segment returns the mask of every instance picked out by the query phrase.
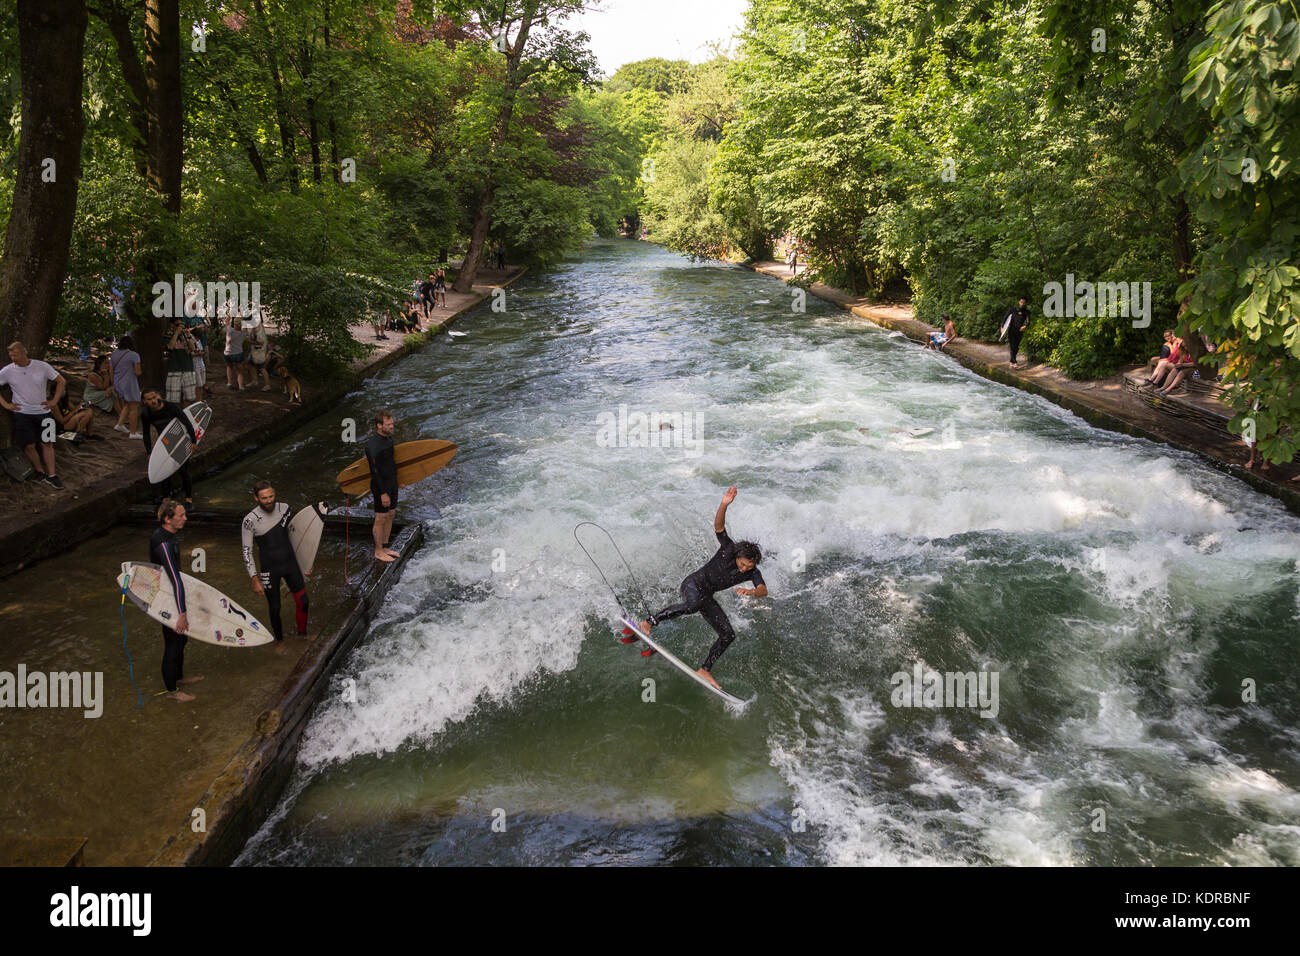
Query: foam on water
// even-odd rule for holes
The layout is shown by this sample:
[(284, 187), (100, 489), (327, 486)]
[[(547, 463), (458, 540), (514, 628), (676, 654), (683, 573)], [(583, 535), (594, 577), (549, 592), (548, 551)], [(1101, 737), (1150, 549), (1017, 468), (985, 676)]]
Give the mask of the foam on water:
[[(529, 708), (538, 735), (563, 738), (576, 712), (600, 711), (599, 689), (617, 674), (583, 671), (593, 638), (606, 639), (617, 607), (571, 537), (578, 521), (597, 521), (613, 534), (657, 605), (674, 600), (679, 579), (713, 552), (709, 523), (722, 489), (739, 484), (729, 530), (762, 543), (770, 597), (760, 602), (719, 595), (741, 638), (723, 661), (760, 694), (718, 759), (738, 774), (775, 771), (807, 818), (819, 860), (835, 864), (1295, 862), (1300, 741), (1294, 731), (1295, 645), (1274, 643), (1278, 625), (1300, 621), (1300, 525), (1274, 502), (1177, 451), (1100, 431), (1044, 400), (989, 383), (896, 337), (861, 328), (826, 307), (754, 328), (743, 312), (770, 290), (759, 276), (691, 265), (633, 244), (521, 284), (529, 316), (463, 319), (478, 345), (406, 359), (404, 379), (437, 378), (440, 410), (424, 412), (423, 431), (460, 443), (456, 493), (410, 488), (404, 509), (436, 504), (442, 516), (388, 598), (378, 623), (335, 680), (355, 682), (355, 704), (334, 693), (311, 720), (300, 751), (305, 775), (379, 754), (437, 752), (452, 728), (491, 727), (513, 708)], [(999, 715), (893, 707), (888, 676), (920, 662), (940, 670), (997, 670), (1002, 677)], [(610, 447), (598, 445), (598, 415), (630, 409), (703, 415), (704, 450)], [(636, 799), (636, 761), (668, 756), (681, 742), (669, 736), (626, 747), (627, 768), (605, 769), (607, 793), (591, 795), (573, 778), (574, 807), (643, 806), (648, 819), (694, 803), (663, 782), (650, 802)], [(1275, 681), (1252, 711), (1235, 710), (1242, 676)], [(719, 711), (683, 711), (683, 736), (714, 729)], [(536, 805), (564, 808), (564, 780), (535, 784)], [(873, 438), (858, 431), (934, 427), (921, 439)], [(376, 400), (402, 398), (411, 386), (394, 377), (375, 384)], [(1113, 839), (1089, 829), (1094, 807), (1110, 807)], [(1195, 820), (1175, 838), (1177, 813)], [(683, 626), (673, 638), (708, 642)], [(578, 315), (599, 335), (575, 334)], [(601, 566), (622, 573), (608, 550)]]

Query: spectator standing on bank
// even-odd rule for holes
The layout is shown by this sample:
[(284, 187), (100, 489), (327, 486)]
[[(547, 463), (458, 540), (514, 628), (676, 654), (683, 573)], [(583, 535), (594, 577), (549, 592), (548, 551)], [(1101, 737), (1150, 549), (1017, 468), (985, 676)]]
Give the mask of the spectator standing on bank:
[(128, 438), (139, 439), (143, 437), (139, 428), (140, 405), (141, 397), (139, 379), (141, 372), (141, 359), (134, 346), (130, 335), (123, 335), (110, 358), (114, 389), (122, 404), (115, 430), (128, 433)]
[(431, 310), (436, 308), (435, 287), (435, 278), (434, 274), (430, 274), (419, 286), (420, 302), (424, 317), (427, 321), (429, 319)]
[(436, 308), (440, 299), (443, 307), (446, 307), (446, 276), (445, 269), (441, 265), (437, 270), (434, 277), (434, 303)]
[(226, 320), (225, 341), (223, 356), (226, 368), (227, 389), (232, 390), (243, 390), (244, 343), (245, 335), (240, 317), (228, 312)]
[[(57, 424), (51, 413), (65, 393), (66, 383), (62, 376), (46, 362), (30, 358), (23, 343), (15, 341), (7, 347), (11, 363), (0, 369), (0, 384), (9, 386), (13, 399), (12, 403), (0, 397), (3, 407), (15, 413), (15, 440), (42, 479), (56, 489), (63, 489), (63, 484), (56, 474), (54, 451)], [(49, 381), (56, 382), (54, 398), (47, 398)]]
[(167, 358), (165, 384), (165, 397), (168, 402), (183, 402), (187, 404), (194, 402), (196, 393), (194, 358), (195, 344), (182, 319), (176, 318), (171, 321), (170, 334), (167, 346)]
[(195, 399), (203, 402), (206, 383), (206, 361), (208, 341), (208, 322), (202, 304), (196, 301), (193, 309), (187, 308), (184, 324), (192, 339), (192, 356), (194, 379)]
[(246, 340), (248, 360), (248, 365), (251, 372), (251, 385), (256, 385), (259, 373), (263, 381), (262, 391), (272, 391), (266, 366), (269, 356), (269, 338), (259, 310), (254, 326), (248, 330)]

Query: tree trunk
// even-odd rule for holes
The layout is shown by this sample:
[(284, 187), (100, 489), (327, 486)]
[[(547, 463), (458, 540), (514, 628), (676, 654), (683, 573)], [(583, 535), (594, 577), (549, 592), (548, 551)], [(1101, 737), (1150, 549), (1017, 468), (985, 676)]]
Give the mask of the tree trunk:
[(285, 98), (282, 79), (275, 50), (275, 42), (266, 17), (262, 0), (253, 0), (253, 4), (266, 39), (264, 50), (273, 83), (274, 99), (283, 156), (287, 167), (291, 192), (295, 194), (299, 193), (299, 181), (294, 138)]
[(519, 72), (519, 68), (533, 20), (536, 4), (530, 4), (523, 18), (515, 44), (508, 50), (504, 96), (491, 143), (487, 176), (476, 202), (474, 221), (469, 247), (452, 289), (462, 293), (470, 291), (482, 261), (484, 248), (490, 225), (489, 208), (493, 199), (495, 186), (491, 166), (492, 158), (507, 139), (517, 91), (522, 82)]
[(146, 105), (148, 100), (148, 88), (144, 70), (140, 62), (131, 31), (131, 11), (117, 2), (110, 2), (91, 11), (105, 22), (114, 40), (118, 61), (132, 100), (129, 107), (129, 118), (138, 138), (131, 144), (137, 173), (144, 179), (148, 174), (148, 157), (149, 125)]
[[(21, 126), (12, 204), (0, 268), (0, 345), (20, 340), (34, 357), (45, 356), (65, 280), (76, 208), (85, 122), (82, 111), (83, 51), (88, 15), (85, 0), (19, 0), (17, 9), (21, 87)], [(3, 416), (5, 430), (9, 429), (9, 416)]]
[[(149, 123), (148, 160), (148, 183), (161, 197), (167, 214), (178, 217), (181, 205), (183, 147), (183, 110), (180, 76), (180, 31), (179, 0), (146, 0), (145, 54)], [(164, 340), (168, 317), (152, 315), (152, 286), (157, 281), (174, 281), (174, 258), (163, 251), (152, 255), (144, 263), (132, 296), (136, 351), (140, 354), (144, 385), (162, 387), (164, 378)], [(148, 245), (158, 249), (163, 243), (155, 241)]]
[[(1191, 274), (1193, 257), (1190, 230), (1190, 211), (1184, 198), (1180, 196), (1174, 200), (1175, 210), (1173, 244), (1173, 255), (1176, 272), (1180, 284), (1185, 283)], [(1175, 325), (1184, 341), (1184, 345), (1190, 360), (1197, 362), (1207, 353), (1199, 333), (1199, 328), (1193, 329), (1184, 326), (1183, 319), (1190, 305), (1190, 293), (1180, 302)]]

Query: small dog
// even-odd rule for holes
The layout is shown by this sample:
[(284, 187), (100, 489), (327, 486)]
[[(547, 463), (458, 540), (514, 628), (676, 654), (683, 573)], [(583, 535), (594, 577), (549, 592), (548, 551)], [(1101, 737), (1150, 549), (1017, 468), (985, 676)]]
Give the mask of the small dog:
[(299, 380), (283, 365), (277, 369), (277, 374), (281, 380), (285, 394), (289, 396), (289, 400), (290, 404), (301, 404), (301, 386)]

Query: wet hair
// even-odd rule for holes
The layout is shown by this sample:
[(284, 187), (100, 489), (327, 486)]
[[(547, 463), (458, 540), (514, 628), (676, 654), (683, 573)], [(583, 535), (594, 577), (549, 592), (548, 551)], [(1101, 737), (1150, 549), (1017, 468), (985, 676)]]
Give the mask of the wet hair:
[(760, 564), (763, 556), (762, 551), (759, 545), (750, 541), (741, 541), (736, 544), (735, 555), (738, 558), (742, 558), (753, 561), (756, 566)]
[(183, 507), (181, 503), (169, 498), (163, 500), (157, 512), (157, 516), (160, 523), (165, 522), (173, 517), (177, 509)]
[(394, 418), (394, 416), (390, 410), (384, 409), (377, 412), (375, 416), (375, 424), (379, 425), (386, 421)]
[(256, 496), (262, 491), (272, 488), (272, 483), (268, 480), (263, 479), (255, 483), (252, 488), (253, 495)]

